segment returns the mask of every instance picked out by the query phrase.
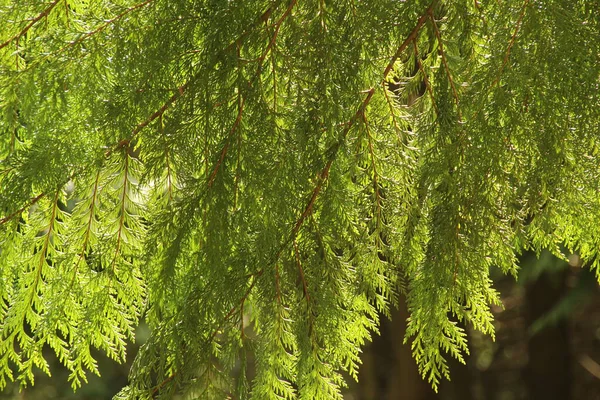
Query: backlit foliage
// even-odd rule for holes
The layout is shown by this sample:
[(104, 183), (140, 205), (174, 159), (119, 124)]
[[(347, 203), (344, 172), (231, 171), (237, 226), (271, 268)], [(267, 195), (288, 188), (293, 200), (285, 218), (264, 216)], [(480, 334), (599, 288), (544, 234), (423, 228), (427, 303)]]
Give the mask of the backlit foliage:
[(491, 304), (499, 301), (488, 274), (491, 265), (515, 275), (517, 254), (524, 249), (578, 252), (591, 268), (598, 269), (600, 222), (600, 3), (596, 0), (421, 1), (377, 0), (255, 0), (247, 1), (133, 0), (0, 1), (0, 389), (11, 379), (32, 385), (35, 368), (50, 373), (44, 354), (50, 348), (70, 372), (74, 389), (86, 381), (87, 372), (100, 373), (92, 354), (97, 348), (119, 362), (125, 360), (125, 349), (142, 317), (153, 332), (135, 359), (129, 383), (118, 398), (184, 398), (340, 399), (345, 373), (356, 379), (361, 346), (377, 331), (378, 321), (406, 293), (410, 315), (407, 339), (423, 376), (435, 387), (448, 375), (447, 357), (462, 359), (468, 349), (461, 321), (493, 336)]

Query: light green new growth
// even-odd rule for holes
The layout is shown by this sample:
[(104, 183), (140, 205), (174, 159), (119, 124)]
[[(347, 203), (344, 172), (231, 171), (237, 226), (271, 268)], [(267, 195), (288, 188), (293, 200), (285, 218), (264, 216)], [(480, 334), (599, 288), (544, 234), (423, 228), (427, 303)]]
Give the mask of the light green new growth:
[[(468, 351), (463, 322), (493, 336), (491, 304), (500, 301), (488, 274), (491, 265), (516, 275), (516, 256), (524, 249), (549, 249), (560, 257), (563, 244), (597, 269), (600, 234), (600, 3), (596, 0), (423, 1), (375, 0), (251, 0), (245, 1), (137, 0), (0, 0), (0, 389), (14, 379), (32, 385), (35, 368), (51, 373), (43, 352), (50, 347), (69, 371), (73, 389), (85, 383), (87, 372), (100, 373), (91, 352), (97, 348), (119, 362), (125, 360), (125, 347), (143, 317), (153, 334), (136, 357), (128, 385), (118, 397), (134, 399), (170, 398), (177, 394), (199, 399), (340, 399), (344, 371), (356, 380), (361, 346), (377, 331), (379, 315), (387, 315), (402, 291), (407, 297), (410, 319), (406, 337), (424, 378), (436, 389), (442, 377), (448, 377), (447, 357), (462, 359)], [(248, 362), (254, 362), (255, 377), (245, 371)]]

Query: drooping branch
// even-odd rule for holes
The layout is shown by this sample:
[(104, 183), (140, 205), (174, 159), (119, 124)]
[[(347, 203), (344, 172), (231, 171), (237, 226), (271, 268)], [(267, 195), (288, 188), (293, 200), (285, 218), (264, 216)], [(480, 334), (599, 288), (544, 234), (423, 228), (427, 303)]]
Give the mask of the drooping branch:
[(490, 90), (494, 88), (499, 82), (502, 74), (509, 60), (511, 51), (516, 41), (517, 36), (521, 28), (527, 5), (528, 5), (530, 0), (525, 0), (521, 8), (520, 14), (517, 21), (515, 25), (515, 29), (508, 44), (502, 64), (498, 72), (497, 76), (490, 87)]
[(446, 75), (451, 86), (452, 91), (457, 110), (459, 121), (462, 121), (462, 116), (459, 105), (460, 100), (459, 99), (458, 93), (452, 74), (448, 65), (446, 54), (444, 48), (442, 37), (436, 22), (434, 14), (432, 9), (428, 10), (429, 16), (433, 26), (435, 34), (437, 39), (440, 52)]
[(122, 237), (122, 233), (125, 228), (126, 203), (129, 180), (129, 143), (124, 150), (124, 155), (125, 159), (124, 161), (122, 191), (117, 236), (116, 242), (115, 253), (111, 263), (112, 277), (116, 276), (116, 262), (120, 254), (123, 239)]
[[(209, 337), (208, 341), (212, 341), (216, 337), (223, 327), (236, 313), (238, 311), (243, 307), (243, 305), (252, 291), (257, 282), (259, 277), (263, 274), (263, 270), (260, 270), (248, 277), (252, 279), (252, 281), (246, 290), (244, 294), (237, 304), (231, 308), (223, 318), (220, 324), (212, 333)], [(179, 371), (175, 371), (154, 387), (151, 394), (153, 399), (163, 387), (164, 387), (170, 382), (177, 377)]]
[[(51, 213), (43, 244), (39, 256), (39, 261), (36, 268), (34, 281), (31, 287), (31, 292), (27, 304), (27, 309), (32, 308), (35, 295), (38, 293), (38, 286), (43, 274), (43, 266), (46, 261), (47, 252), (53, 238), (54, 224), (55, 224), (58, 211), (58, 200), (61, 189), (59, 187), (55, 193), (52, 204)], [(25, 318), (25, 312), (22, 317)]]
[(92, 226), (95, 219), (95, 210), (97, 206), (96, 204), (98, 196), (100, 175), (100, 170), (98, 170), (96, 174), (92, 196), (90, 203), (89, 212), (90, 214), (87, 221), (86, 226), (83, 243), (81, 251), (78, 256), (77, 260), (73, 269), (73, 273), (69, 287), (70, 289), (74, 282), (77, 275), (78, 268), (81, 261), (85, 256), (88, 247), (90, 236), (92, 232)]
[(231, 137), (238, 128), (242, 120), (245, 98), (241, 97), (238, 108), (238, 113), (235, 121), (229, 132), (226, 143), (221, 151), (219, 159), (214, 167), (212, 172), (208, 179), (207, 187), (210, 188), (213, 184), (217, 174), (219, 170), (222, 165), (229, 148)]
[[(170, 149), (167, 143), (165, 143), (165, 160), (167, 176), (166, 175), (167, 183), (167, 188), (169, 200), (169, 204), (173, 202), (173, 180), (172, 175), (173, 173), (171, 165), (170, 156)], [(166, 141), (164, 131), (162, 115), (159, 119), (160, 126), (160, 130), (162, 138)]]
[(421, 60), (416, 39), (413, 42), (416, 61), (420, 72), (422, 73), (424, 82), (427, 90), (431, 98), (432, 102), (436, 114), (439, 118), (439, 112), (436, 100), (430, 83), (428, 77)]
[[(511, 37), (504, 55), (503, 61), (494, 80), (491, 84), (488, 90), (483, 93), (488, 93), (498, 85), (499, 83), (505, 68), (509, 61), (512, 48), (516, 42), (516, 39), (521, 29), (526, 10), (530, 0), (525, 0), (521, 8), (519, 16), (515, 25), (515, 28)], [(482, 110), (485, 103), (481, 101), (472, 118), (473, 121)]]
[[(388, 76), (392, 71), (397, 60), (410, 44), (411, 42), (416, 43), (417, 38), (420, 30), (429, 17), (429, 13), (433, 10), (438, 0), (434, 0), (421, 16), (419, 18), (416, 24), (407, 37), (397, 49), (384, 70), (381, 85), (383, 89), (385, 98), (391, 113), (393, 123), (397, 131), (400, 132), (400, 128), (393, 110), (394, 106), (390, 98), (386, 88), (386, 81)], [(437, 106), (434, 100), (434, 105), (437, 110)]]
[(368, 144), (368, 148), (371, 160), (371, 164), (373, 171), (373, 184), (375, 196), (376, 212), (376, 227), (379, 231), (382, 215), (382, 197), (380, 192), (379, 183), (379, 175), (377, 169), (376, 163), (375, 154), (372, 141), (373, 141), (368, 122), (366, 117), (366, 113), (363, 111), (362, 115), (362, 119), (364, 124), (367, 137)]
[(305, 275), (304, 270), (301, 263), (300, 256), (296, 240), (294, 238), (293, 243), (294, 251), (296, 263), (298, 270), (300, 279), (302, 283), (303, 291), (304, 296), (307, 303), (308, 307), (310, 307), (310, 295), (308, 291), (308, 286)]

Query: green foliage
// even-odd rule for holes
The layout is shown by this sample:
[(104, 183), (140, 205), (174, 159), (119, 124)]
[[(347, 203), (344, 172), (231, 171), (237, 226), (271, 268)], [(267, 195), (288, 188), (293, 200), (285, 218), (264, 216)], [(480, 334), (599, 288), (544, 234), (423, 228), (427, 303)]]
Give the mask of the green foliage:
[(459, 320), (493, 336), (491, 304), (499, 301), (488, 274), (491, 265), (516, 276), (516, 256), (524, 249), (576, 252), (598, 272), (600, 69), (600, 21), (597, 0), (450, 1), (344, 0), (296, 1), (68, 0), (48, 2), (0, 0), (0, 388), (10, 379), (32, 385), (34, 367), (50, 374), (43, 352), (50, 347), (69, 371), (73, 389), (82, 385), (88, 372), (99, 373), (92, 351), (98, 348), (119, 362), (140, 318), (145, 318), (153, 333), (135, 359), (129, 383), (118, 398), (170, 398), (177, 393), (191, 398), (340, 399), (344, 372), (356, 379), (360, 348), (377, 329), (379, 314), (387, 315), (402, 290), (407, 296), (410, 315), (407, 337), (422, 374), (436, 389), (442, 377), (448, 377), (447, 356), (462, 359), (468, 348)]

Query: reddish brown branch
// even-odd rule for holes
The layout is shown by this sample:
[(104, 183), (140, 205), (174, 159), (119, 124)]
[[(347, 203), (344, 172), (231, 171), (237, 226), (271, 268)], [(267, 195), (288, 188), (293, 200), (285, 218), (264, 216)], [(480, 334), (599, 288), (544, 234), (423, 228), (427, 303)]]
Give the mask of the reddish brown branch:
[[(307, 203), (303, 211), (296, 221), (292, 230), (286, 241), (280, 246), (274, 257), (273, 261), (277, 268), (277, 263), (284, 249), (288, 246), (290, 242), (295, 242), (295, 239), (304, 222), (311, 213), (324, 184), (328, 178), (331, 166), (333, 162), (333, 158), (330, 158), (324, 167), (317, 176), (317, 182)], [(369, 103), (375, 91), (373, 88), (366, 91), (367, 95), (363, 101), (355, 114), (348, 122), (344, 124), (344, 130), (342, 134), (341, 140), (345, 139), (349, 131), (355, 122), (362, 114)]]
[(264, 22), (267, 22), (271, 15), (274, 9), (273, 7), (270, 7), (262, 14), (249, 26), (245, 29), (243, 33), (239, 35), (237, 39), (228, 45), (224, 50), (224, 52), (231, 50), (235, 46), (239, 46), (242, 40), (246, 38), (251, 32), (253, 30), (251, 29)]
[(190, 83), (188, 80), (188, 82), (179, 87), (178, 88), (177, 92), (172, 95), (158, 110), (151, 115), (144, 121), (138, 124), (132, 133), (131, 138), (138, 134), (138, 133), (152, 122), (163, 115), (168, 108), (178, 99), (184, 94)]
[[(299, 231), (302, 225), (311, 212), (313, 207), (325, 181), (327, 180), (333, 160), (331, 157), (319, 174), (317, 183), (303, 212), (297, 220), (291, 233), (290, 238), (284, 245), (284, 248), (289, 242), (289, 241), (294, 239)], [(348, 121), (342, 134), (342, 141), (347, 135), (347, 134), (355, 122), (361, 115), (370, 101), (374, 93), (374, 89), (367, 90), (367, 95), (361, 104), (358, 110), (352, 118)], [(278, 253), (277, 259), (283, 249), (282, 247)]]
[(290, 14), (297, 2), (297, 0), (292, 0), (285, 11), (281, 16), (276, 22), (274, 26), (275, 28), (271, 39), (267, 47), (263, 53), (258, 59), (259, 63), (259, 70), (263, 62), (266, 57), (271, 51), (276, 42), (277, 37), (280, 29), (283, 22)]
[(160, 390), (167, 384), (176, 377), (176, 373), (173, 373), (153, 389), (152, 394), (152, 398), (154, 398), (154, 397), (158, 392)]
[(35, 197), (28, 202), (27, 204), (16, 211), (0, 219), (0, 225), (4, 224), (23, 212), (28, 208), (35, 204), (40, 200), (47, 194), (45, 193), (41, 193)]
[[(499, 84), (502, 74), (507, 65), (509, 61), (511, 50), (514, 45), (516, 41), (517, 36), (521, 28), (523, 19), (525, 14), (527, 5), (528, 5), (530, 0), (524, 0), (519, 16), (516, 23), (515, 29), (507, 47), (503, 61), (503, 62), (498, 72), (496, 77), (486, 92), (487, 93), (489, 92)], [(474, 120), (482, 110), (484, 106), (485, 102), (481, 101), (478, 109), (474, 113), (472, 119)]]
[(425, 12), (418, 20), (416, 25), (402, 44), (398, 48), (396, 52), (392, 57), (390, 61), (386, 67), (383, 74), (385, 80), (393, 68), (396, 61), (411, 42), (416, 39), (420, 29), (427, 20), (429, 18), (429, 14), (432, 13), (437, 0), (434, 0)]
[(303, 288), (304, 297), (305, 297), (308, 307), (310, 307), (310, 296), (308, 290), (308, 285), (305, 276), (303, 268), (301, 263), (300, 256), (296, 240), (294, 238), (293, 243), (293, 244), (296, 262)]
[(30, 21), (19, 33), (6, 41), (0, 45), (0, 50), (8, 45), (13, 41), (17, 40), (27, 33), (38, 21), (45, 17), (47, 17), (52, 10), (61, 0), (56, 0), (51, 3), (48, 7), (37, 16)]
[(516, 38), (520, 30), (529, 0), (525, 0), (521, 8), (520, 14), (518, 20), (517, 20), (515, 29), (507, 47), (503, 61), (503, 62), (498, 72), (497, 76), (490, 86), (490, 90), (494, 88), (499, 82), (502, 74), (509, 60), (512, 47), (513, 47), (516, 41)]

